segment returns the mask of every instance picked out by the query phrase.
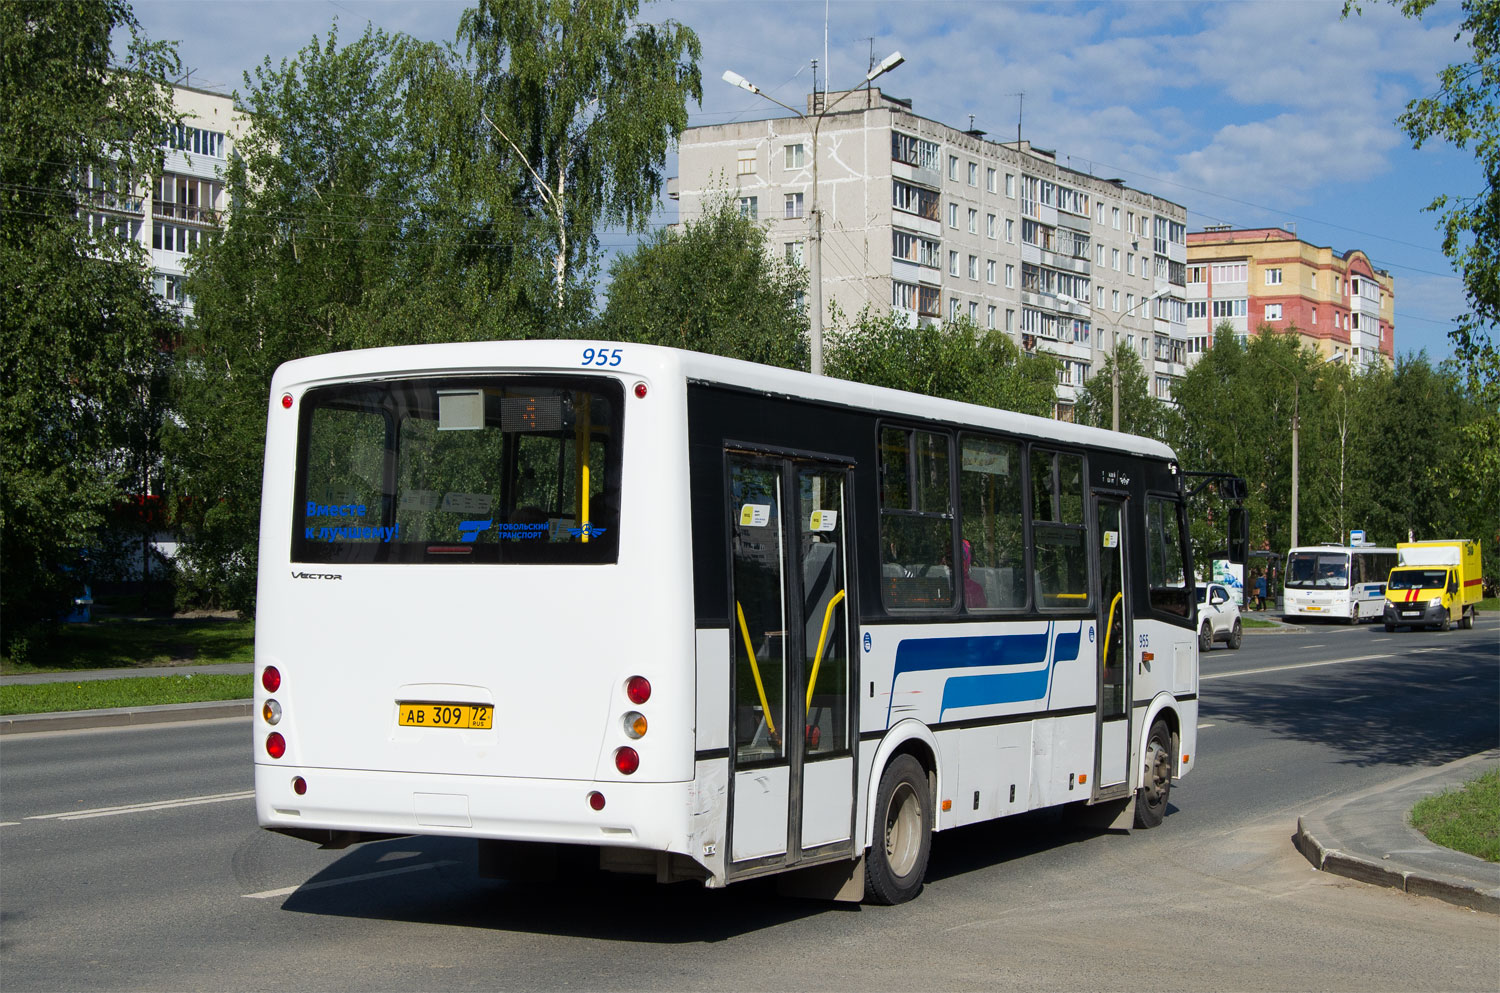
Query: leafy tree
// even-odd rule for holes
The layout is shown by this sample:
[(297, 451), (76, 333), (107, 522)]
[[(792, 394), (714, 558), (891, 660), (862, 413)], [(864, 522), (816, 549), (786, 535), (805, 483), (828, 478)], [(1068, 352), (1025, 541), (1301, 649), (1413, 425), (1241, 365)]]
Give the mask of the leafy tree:
[(1113, 371), (1117, 361), (1119, 365), (1120, 395), (1120, 431), (1166, 441), (1169, 431), (1169, 424), (1174, 414), (1173, 409), (1151, 396), (1150, 383), (1142, 362), (1135, 350), (1117, 342), (1114, 352), (1090, 377), (1079, 393), (1074, 413), (1076, 422), (1098, 427), (1111, 428), (1113, 421)]
[[(378, 345), (548, 335), (570, 320), (556, 309), (546, 271), (537, 260), (541, 239), (511, 201), (515, 181), (473, 144), (481, 126), (474, 84), (450, 49), (373, 29), (340, 49), (335, 30), (274, 68), (267, 59), (241, 98), (250, 119), (226, 178), (232, 207), (224, 235), (194, 257), (187, 288), (196, 304), (179, 356), (176, 396), (179, 417), (166, 436), (184, 543), (180, 595), (189, 600), (249, 609), (253, 602), (263, 438), (270, 376), (281, 362), (310, 354)], [(584, 300), (574, 296), (574, 322)]]
[(569, 286), (588, 276), (600, 224), (642, 231), (656, 206), (667, 152), (687, 127), (687, 98), (701, 102), (700, 45), (693, 30), (671, 21), (659, 26), (635, 22), (639, 0), (481, 0), (460, 18), (458, 35), (475, 65), (490, 146), (496, 159), (511, 163), (515, 198), (531, 215), (549, 222), (555, 296), (561, 305)]
[(710, 200), (702, 217), (677, 229), (662, 229), (652, 234), (629, 255), (618, 256), (612, 264), (607, 305), (600, 322), (600, 334), (606, 338), (679, 347), (790, 368), (807, 368), (806, 319), (801, 301), (807, 285), (805, 270), (768, 253), (765, 230), (742, 214), (726, 194)]
[[(146, 256), (131, 224), (94, 209), (137, 204), (142, 183), (160, 169), (163, 140), (173, 119), (167, 82), (180, 68), (171, 45), (147, 42), (124, 0), (81, 2), (10, 2), (0, 5), (0, 299), (0, 506), (0, 606), (6, 651), (20, 656), (38, 636), (45, 636), (78, 586), (77, 553), (96, 544), (109, 512), (131, 490), (130, 412), (148, 389), (160, 347), (170, 336), (173, 322), (149, 289)], [(129, 36), (126, 67), (112, 66), (110, 36), (119, 29)]]
[(832, 377), (1048, 417), (1053, 410), (1057, 372), (1056, 360), (1046, 355), (1024, 355), (1007, 335), (997, 330), (982, 330), (966, 319), (940, 324), (912, 323), (894, 310), (878, 316), (866, 308), (853, 323), (846, 323), (835, 310), (833, 329), (826, 341), (825, 369)]

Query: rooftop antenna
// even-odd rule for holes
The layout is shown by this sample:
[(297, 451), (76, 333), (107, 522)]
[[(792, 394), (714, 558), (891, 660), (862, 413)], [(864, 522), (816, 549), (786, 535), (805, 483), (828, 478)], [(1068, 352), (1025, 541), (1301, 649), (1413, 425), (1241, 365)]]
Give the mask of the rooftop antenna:
[(823, 101), (819, 94), (817, 79), (817, 72), (819, 63), (818, 59), (814, 58), (811, 61), (812, 77), (813, 110), (818, 113), (823, 105)]
[(972, 112), (968, 115), (969, 119), (969, 131), (974, 131), (975, 116)]
[(1024, 90), (1018, 94), (1018, 111), (1017, 134), (1017, 147), (1020, 148), (1022, 129), (1022, 122), (1024, 103)]

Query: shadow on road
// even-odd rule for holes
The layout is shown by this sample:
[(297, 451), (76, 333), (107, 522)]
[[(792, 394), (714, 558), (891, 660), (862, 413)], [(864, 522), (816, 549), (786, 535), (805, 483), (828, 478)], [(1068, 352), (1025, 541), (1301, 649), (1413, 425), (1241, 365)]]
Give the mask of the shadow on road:
[(1200, 716), (1207, 719), (1220, 718), (1251, 724), (1284, 738), (1328, 745), (1342, 754), (1345, 763), (1363, 766), (1383, 764), (1438, 765), (1500, 745), (1495, 707), (1500, 697), (1500, 651), (1495, 643), (1471, 639), (1404, 657), (1359, 663), (1217, 679), (1205, 677), (1201, 690)]

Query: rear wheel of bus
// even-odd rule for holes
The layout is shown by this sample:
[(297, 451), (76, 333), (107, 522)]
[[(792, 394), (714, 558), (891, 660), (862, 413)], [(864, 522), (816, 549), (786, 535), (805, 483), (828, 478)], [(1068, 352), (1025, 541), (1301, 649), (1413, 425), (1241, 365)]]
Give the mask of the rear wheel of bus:
[(866, 859), (866, 891), (873, 902), (891, 905), (911, 900), (921, 891), (930, 852), (932, 832), (932, 806), (927, 775), (916, 759), (909, 755), (900, 755), (889, 764), (881, 778), (876, 805), (875, 836)]

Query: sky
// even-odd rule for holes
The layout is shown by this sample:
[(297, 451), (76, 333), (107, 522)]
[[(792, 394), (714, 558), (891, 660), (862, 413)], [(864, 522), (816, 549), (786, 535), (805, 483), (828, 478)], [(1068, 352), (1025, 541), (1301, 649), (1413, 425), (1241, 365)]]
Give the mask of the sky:
[[(872, 60), (899, 50), (906, 60), (877, 83), (886, 93), (913, 101), (915, 113), (950, 125), (983, 129), (993, 140), (1013, 140), (1017, 130), (1037, 147), (1055, 150), (1060, 164), (1124, 182), (1187, 207), (1189, 232), (1211, 224), (1290, 227), (1305, 241), (1341, 252), (1358, 248), (1395, 277), (1395, 343), (1398, 356), (1423, 351), (1435, 362), (1453, 355), (1447, 331), (1466, 308), (1460, 280), (1442, 253), (1436, 215), (1423, 209), (1439, 194), (1473, 194), (1482, 188), (1482, 173), (1472, 154), (1434, 143), (1416, 151), (1394, 121), (1410, 100), (1433, 94), (1443, 66), (1469, 59), (1469, 47), (1456, 39), (1459, 4), (1440, 0), (1417, 22), (1378, 0), (1364, 0), (1362, 14), (1343, 19), (1339, 0), (1261, 0), (1020, 3), (1001, 0), (662, 0), (642, 4), (641, 21), (677, 21), (695, 30), (702, 44), (703, 102), (689, 107), (691, 125), (779, 116), (785, 113), (764, 99), (721, 82), (723, 71), (732, 68), (784, 104), (804, 106), (816, 58), (819, 82), (841, 90), (861, 82)], [(434, 41), (453, 41), (464, 0), (132, 0), (146, 38), (175, 41), (191, 85), (228, 92), (245, 88), (242, 75), (268, 57), (277, 65), (337, 24), (341, 39), (356, 39), (367, 23)], [(629, 250), (636, 237), (612, 231), (602, 239), (609, 250)], [(658, 221), (675, 222), (675, 205), (665, 202)]]

